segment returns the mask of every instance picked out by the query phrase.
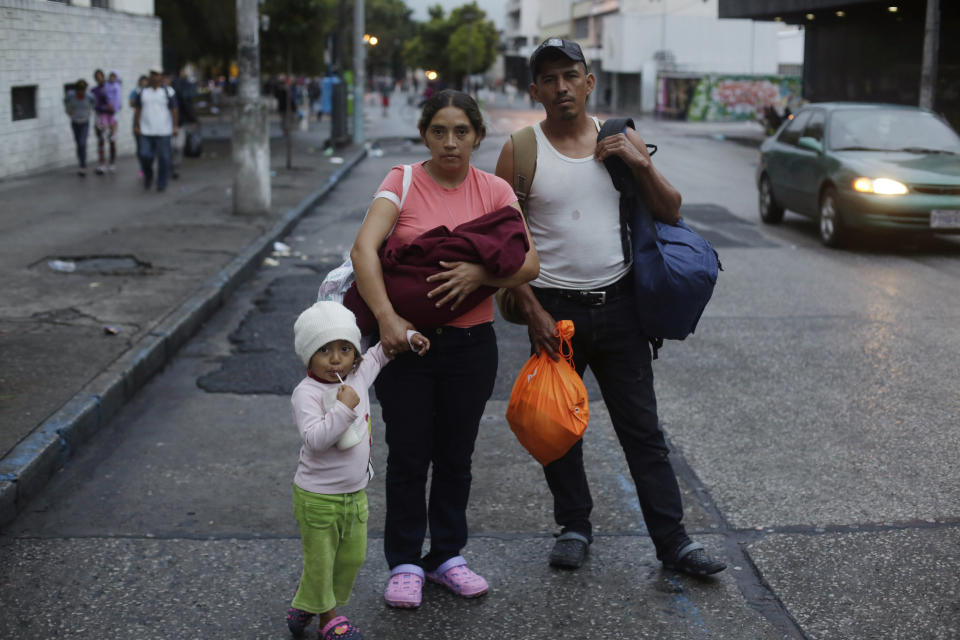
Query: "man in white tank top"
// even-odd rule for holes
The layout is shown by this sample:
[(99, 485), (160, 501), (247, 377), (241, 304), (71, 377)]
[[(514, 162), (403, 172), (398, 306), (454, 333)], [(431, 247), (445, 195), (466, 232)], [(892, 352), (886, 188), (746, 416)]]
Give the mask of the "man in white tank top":
[[(530, 95), (544, 106), (546, 118), (534, 126), (537, 143), (537, 164), (527, 201), (527, 222), (540, 259), (540, 276), (529, 284), (512, 289), (527, 321), (532, 350), (556, 353), (558, 339), (552, 336), (556, 319), (572, 319), (576, 328), (572, 342), (575, 367), (581, 376), (589, 365), (597, 379), (636, 487), (640, 506), (659, 559), (666, 568), (700, 576), (721, 572), (726, 565), (710, 557), (703, 546), (690, 540), (682, 524), (683, 508), (678, 484), (668, 457), (668, 448), (658, 422), (649, 342), (636, 323), (629, 252), (624, 250), (620, 226), (619, 195), (601, 161), (616, 154), (630, 166), (646, 197), (646, 204), (657, 219), (671, 224), (679, 220), (680, 194), (653, 165), (644, 142), (635, 129), (597, 141), (599, 122), (586, 114), (586, 101), (596, 84), (579, 46), (573, 42), (550, 37), (532, 53)], [(574, 569), (583, 563), (592, 540), (592, 500), (584, 471), (582, 439), (563, 457), (543, 467), (554, 501), (556, 522), (562, 529), (550, 555), (550, 565)], [(495, 173), (514, 185), (513, 143), (508, 139), (501, 152)]]

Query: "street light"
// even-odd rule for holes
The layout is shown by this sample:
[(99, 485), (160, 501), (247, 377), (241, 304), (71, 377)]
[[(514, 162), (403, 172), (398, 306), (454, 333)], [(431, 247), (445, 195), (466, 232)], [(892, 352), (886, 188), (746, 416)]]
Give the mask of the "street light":
[(425, 72), (425, 74), (428, 80), (432, 81), (436, 79), (438, 77), (438, 73), (433, 70), (429, 70)]
[(378, 37), (373, 35), (368, 34), (364, 34), (363, 38), (364, 42), (372, 46), (376, 46), (379, 41)]

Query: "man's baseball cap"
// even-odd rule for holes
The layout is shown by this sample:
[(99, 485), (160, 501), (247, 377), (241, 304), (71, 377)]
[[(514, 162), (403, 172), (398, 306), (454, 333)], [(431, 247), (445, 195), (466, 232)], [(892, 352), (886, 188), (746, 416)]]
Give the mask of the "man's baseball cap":
[(548, 38), (536, 48), (530, 58), (530, 68), (532, 77), (536, 79), (538, 67), (545, 57), (549, 55), (553, 52), (557, 52), (575, 62), (582, 62), (586, 66), (586, 61), (581, 48), (577, 43), (569, 40), (558, 38)]

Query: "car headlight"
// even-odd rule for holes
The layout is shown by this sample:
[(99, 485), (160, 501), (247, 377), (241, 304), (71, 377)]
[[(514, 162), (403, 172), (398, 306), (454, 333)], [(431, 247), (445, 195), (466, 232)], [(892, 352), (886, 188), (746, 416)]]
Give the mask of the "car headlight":
[(854, 180), (853, 185), (854, 190), (863, 193), (871, 193), (879, 195), (902, 195), (908, 193), (908, 189), (906, 185), (896, 180), (885, 178), (872, 179), (864, 177), (860, 177)]

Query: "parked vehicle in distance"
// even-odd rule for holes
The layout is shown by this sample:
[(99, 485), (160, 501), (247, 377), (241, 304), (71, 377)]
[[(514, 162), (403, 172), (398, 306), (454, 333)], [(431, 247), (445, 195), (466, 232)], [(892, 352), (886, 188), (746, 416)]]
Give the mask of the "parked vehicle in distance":
[(826, 246), (838, 246), (858, 232), (883, 231), (894, 233), (960, 233), (960, 137), (940, 115), (912, 106), (836, 102), (808, 104), (761, 145), (756, 177), (761, 221), (772, 225), (782, 221), (785, 209), (819, 220), (819, 236)]

